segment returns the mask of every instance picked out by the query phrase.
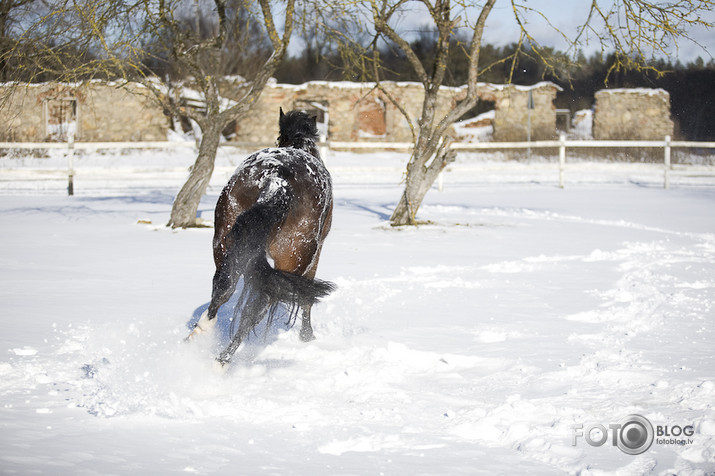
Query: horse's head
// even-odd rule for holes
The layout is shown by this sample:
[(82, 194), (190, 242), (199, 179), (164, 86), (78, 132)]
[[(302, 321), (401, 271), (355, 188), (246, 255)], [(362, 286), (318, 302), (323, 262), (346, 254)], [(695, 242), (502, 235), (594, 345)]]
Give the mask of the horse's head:
[(295, 110), (290, 111), (286, 114), (280, 109), (279, 127), (280, 133), (277, 141), (278, 147), (291, 147), (304, 150), (319, 158), (319, 156), (316, 145), (318, 138), (318, 132), (316, 123), (317, 119), (315, 116), (310, 116), (304, 112)]

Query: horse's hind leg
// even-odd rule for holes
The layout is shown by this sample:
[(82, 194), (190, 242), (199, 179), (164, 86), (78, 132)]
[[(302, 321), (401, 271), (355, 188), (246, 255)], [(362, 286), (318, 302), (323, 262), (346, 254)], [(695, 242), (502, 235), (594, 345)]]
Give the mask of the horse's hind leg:
[(233, 355), (241, 344), (243, 337), (239, 331), (234, 336), (231, 342), (224, 351), (223, 350), (215, 360), (223, 366), (229, 363)]
[(267, 296), (254, 297), (249, 299), (242, 311), (239, 327), (226, 349), (220, 353), (216, 360), (223, 366), (229, 363), (232, 357), (246, 336), (261, 322), (269, 308), (270, 300)]
[(302, 307), (302, 320), (300, 334), (300, 339), (304, 342), (309, 342), (315, 339), (311, 323), (311, 312), (312, 304), (308, 304), (303, 306)]
[[(302, 318), (300, 334), (300, 339), (304, 342), (309, 342), (315, 339), (311, 321), (312, 302), (301, 306), (302, 314)], [(309, 268), (304, 272), (303, 276), (311, 280), (315, 278), (316, 273), (322, 247), (322, 240), (326, 237), (323, 235), (320, 239), (315, 242), (315, 247), (310, 250), (312, 258)]]

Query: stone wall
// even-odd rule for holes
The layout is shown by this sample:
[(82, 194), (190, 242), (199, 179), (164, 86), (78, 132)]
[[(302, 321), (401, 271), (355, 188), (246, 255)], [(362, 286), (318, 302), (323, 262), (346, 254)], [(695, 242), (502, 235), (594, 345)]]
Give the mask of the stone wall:
[(31, 86), (26, 88), (17, 88), (14, 92), (9, 91), (12, 86), (0, 87), (0, 141), (19, 142), (31, 142), (44, 141), (48, 135), (46, 127), (45, 117), (40, 88)]
[[(0, 108), (0, 140), (17, 141), (66, 140), (68, 129), (74, 129), (77, 141), (166, 141), (169, 120), (143, 87), (137, 84), (120, 85), (96, 82), (78, 85), (41, 84), (20, 88)], [(304, 109), (318, 116), (324, 135), (332, 141), (361, 141), (412, 142), (413, 138), (408, 122), (385, 94), (367, 83), (313, 81), (300, 85), (268, 84), (249, 115), (235, 125), (233, 140), (261, 145), (272, 145), (277, 138), (279, 109)], [(531, 87), (494, 85), (480, 82), (478, 91), (482, 100), (495, 103), (494, 139), (500, 141), (527, 140), (528, 97), (531, 92), (534, 107), (531, 111), (531, 140), (555, 138), (555, 112), (553, 101), (558, 87), (552, 83), (540, 83)], [(419, 118), (424, 96), (422, 84), (417, 83), (387, 82), (382, 85), (415, 121)], [(465, 95), (465, 88), (442, 88), (438, 100), (437, 118), (443, 116)], [(229, 97), (238, 98), (242, 92), (238, 86)], [(4, 92), (0, 85), (0, 98)]]
[[(258, 143), (272, 143), (278, 135), (277, 121), (255, 121), (256, 117), (278, 117), (279, 106), (286, 110), (295, 108), (310, 109), (310, 103), (317, 103), (328, 111), (328, 137), (333, 141), (367, 141), (412, 142), (412, 135), (409, 126), (403, 115), (382, 92), (378, 91), (369, 83), (331, 82), (313, 81), (300, 85), (271, 84), (267, 86), (249, 117), (237, 125), (237, 140)], [(534, 107), (531, 111), (531, 140), (552, 139), (556, 137), (556, 114), (553, 102), (559, 87), (552, 83), (543, 82), (532, 86), (506, 86), (480, 83), (478, 89), (481, 100), (493, 102), (495, 106), (494, 133), (495, 141), (518, 141), (527, 139), (528, 121), (528, 97), (531, 90)], [(383, 86), (402, 106), (412, 118), (418, 118), (421, 111), (424, 94), (422, 85), (418, 83), (385, 82)], [(465, 88), (442, 88), (439, 95), (437, 117), (443, 116), (465, 95)]]
[(0, 98), (6, 98), (0, 105), (0, 140), (26, 142), (65, 141), (70, 130), (74, 131), (76, 140), (92, 142), (103, 141), (157, 141), (166, 140), (169, 123), (168, 119), (151, 99), (147, 90), (136, 84), (118, 85), (99, 81), (76, 85), (48, 83), (18, 87), (8, 96), (10, 86), (0, 87)]
[(637, 89), (624, 89), (602, 90), (595, 93), (595, 103), (593, 121), (593, 137), (597, 140), (661, 140), (667, 135), (673, 136), (674, 124), (670, 117), (670, 100), (669, 93), (662, 89)]
[[(373, 141), (412, 142), (412, 136), (408, 123), (400, 112), (383, 93), (375, 89), (373, 84), (367, 83), (313, 81), (299, 85), (273, 84), (267, 85), (258, 101), (247, 118), (236, 125), (236, 140), (257, 143), (273, 143), (278, 135), (278, 110), (303, 109), (318, 116), (319, 122), (327, 120), (327, 137), (333, 141)], [(387, 82), (383, 85), (412, 117), (419, 117), (424, 96), (422, 86), (417, 83), (405, 83)], [(453, 105), (460, 90), (445, 88), (438, 101), (438, 114), (445, 114)]]
[(84, 141), (159, 141), (166, 140), (170, 122), (168, 118), (154, 100), (150, 92), (140, 85), (136, 84), (130, 84), (123, 88), (107, 86), (96, 83), (91, 83), (85, 92), (88, 98), (80, 113), (79, 138)]
[[(552, 82), (541, 82), (532, 86), (504, 85), (487, 85), (487, 90), (491, 94), (483, 96), (495, 102), (494, 132), (494, 141), (500, 142), (519, 141), (526, 141), (530, 135), (530, 140), (551, 140), (557, 138), (556, 125), (556, 110), (554, 102), (557, 92), (563, 90)], [(529, 100), (531, 94), (531, 105)]]

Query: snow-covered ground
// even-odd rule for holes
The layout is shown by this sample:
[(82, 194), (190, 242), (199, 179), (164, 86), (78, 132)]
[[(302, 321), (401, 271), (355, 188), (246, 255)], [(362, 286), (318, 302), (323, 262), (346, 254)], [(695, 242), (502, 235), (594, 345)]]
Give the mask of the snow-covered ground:
[[(711, 474), (715, 473), (715, 181), (711, 169), (691, 168), (671, 178), (671, 190), (663, 190), (663, 168), (653, 164), (580, 163), (566, 169), (566, 189), (558, 189), (558, 166), (551, 162), (486, 162), (463, 156), (444, 177), (444, 191), (431, 190), (418, 216), (430, 223), (416, 228), (392, 228), (385, 222), (400, 193), (405, 154), (331, 154), (327, 162), (335, 180), (335, 222), (324, 249), (318, 276), (336, 282), (339, 289), (313, 310), (317, 341), (301, 343), (296, 329), (274, 328), (243, 346), (225, 374), (214, 371), (213, 357), (226, 341), (226, 311), (218, 337), (183, 343), (189, 325), (209, 299), (212, 272), (211, 229), (175, 231), (165, 228), (173, 198), (191, 162), (191, 151), (92, 154), (76, 158), (75, 197), (65, 197), (62, 173), (28, 174), (22, 170), (61, 167), (64, 159), (0, 159), (0, 317), (0, 472), (10, 474), (539, 474)], [(692, 437), (656, 438), (649, 450), (632, 457), (611, 444), (612, 430), (603, 446), (590, 446), (573, 426), (599, 424), (607, 428), (632, 414), (643, 415), (656, 430), (692, 427)], [(202, 219), (211, 220), (219, 190), (242, 154), (224, 150), (209, 191), (200, 208)]]

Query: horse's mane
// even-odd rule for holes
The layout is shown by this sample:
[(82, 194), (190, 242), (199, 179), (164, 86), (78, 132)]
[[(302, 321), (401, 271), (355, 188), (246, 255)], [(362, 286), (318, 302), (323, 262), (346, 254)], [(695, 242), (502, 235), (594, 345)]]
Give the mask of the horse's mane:
[(279, 147), (291, 147), (303, 150), (320, 159), (319, 152), (317, 146), (318, 136), (318, 132), (316, 123), (317, 119), (315, 116), (310, 116), (304, 112), (300, 111), (289, 111), (286, 115), (281, 108), (280, 112), (279, 125), (280, 133), (277, 142)]

